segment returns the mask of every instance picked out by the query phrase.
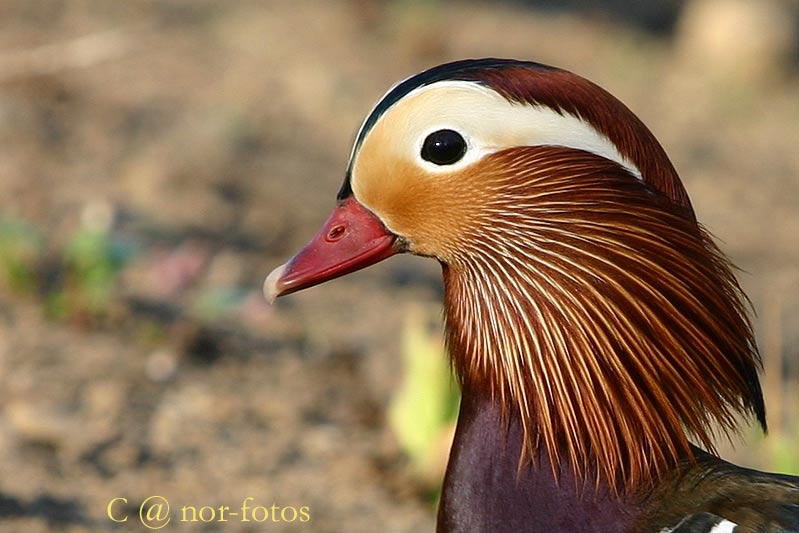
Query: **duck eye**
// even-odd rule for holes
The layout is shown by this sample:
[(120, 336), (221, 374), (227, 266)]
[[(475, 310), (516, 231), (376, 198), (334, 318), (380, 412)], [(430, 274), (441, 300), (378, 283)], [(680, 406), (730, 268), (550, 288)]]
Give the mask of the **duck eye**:
[(466, 152), (466, 143), (463, 137), (455, 131), (448, 129), (442, 129), (434, 132), (428, 135), (423, 144), (421, 151), (422, 158), (437, 165), (447, 165), (452, 164), (460, 160)]

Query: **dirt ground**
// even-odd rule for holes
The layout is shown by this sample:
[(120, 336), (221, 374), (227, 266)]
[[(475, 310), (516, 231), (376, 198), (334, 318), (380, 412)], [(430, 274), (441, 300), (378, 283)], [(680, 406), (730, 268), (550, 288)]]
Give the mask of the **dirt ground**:
[[(139, 505), (146, 500), (172, 508), (164, 531), (432, 531), (436, 506), (428, 486), (416, 480), (386, 423), (385, 410), (401, 376), (399, 345), (404, 321), (415, 305), (435, 317), (441, 296), (438, 266), (422, 259), (401, 257), (267, 306), (260, 293), (264, 276), (304, 244), (330, 212), (359, 122), (391, 84), (426, 67), (455, 58), (486, 56), (527, 58), (571, 69), (603, 85), (634, 109), (662, 141), (682, 176), (698, 214), (741, 270), (739, 278), (752, 299), (764, 359), (772, 435), (764, 441), (749, 431), (735, 450), (721, 442), (726, 457), (764, 469), (799, 464), (799, 210), (799, 80), (793, 64), (753, 76), (710, 75), (687, 56), (674, 34), (653, 36), (598, 14), (545, 11), (505, 3), (344, 1), (340, 2), (135, 2), (7, 0), (0, 3), (0, 266), (6, 269), (0, 295), (0, 531), (140, 531)], [(18, 255), (33, 277), (6, 267)]]

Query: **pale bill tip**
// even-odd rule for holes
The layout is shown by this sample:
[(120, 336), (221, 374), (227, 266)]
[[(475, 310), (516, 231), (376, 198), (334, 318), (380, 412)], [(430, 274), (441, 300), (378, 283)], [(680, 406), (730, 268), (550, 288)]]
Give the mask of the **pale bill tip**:
[(283, 264), (272, 271), (266, 278), (263, 287), (264, 296), (269, 304), (272, 304), (279, 294), (280, 290), (278, 286), (278, 282), (285, 272), (287, 265)]

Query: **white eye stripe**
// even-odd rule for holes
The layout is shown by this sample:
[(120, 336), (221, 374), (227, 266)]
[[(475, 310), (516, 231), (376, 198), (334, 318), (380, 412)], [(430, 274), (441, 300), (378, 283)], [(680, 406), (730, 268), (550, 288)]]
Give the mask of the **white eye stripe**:
[[(518, 146), (560, 146), (587, 151), (618, 163), (638, 178), (643, 179), (640, 169), (620, 153), (614, 142), (590, 124), (576, 116), (566, 113), (562, 114), (546, 106), (537, 106), (511, 102), (493, 90), (476, 82), (450, 81), (438, 82), (412, 90), (384, 113), (376, 122), (391, 121), (392, 126), (402, 129), (397, 136), (399, 144), (391, 149), (401, 157), (410, 158), (427, 171), (436, 173), (449, 172), (463, 168), (494, 152)], [(440, 129), (451, 129), (461, 134), (467, 142), (467, 152), (461, 160), (451, 165), (439, 166), (424, 160), (420, 155), (421, 147), (429, 134)], [(357, 147), (351, 156), (357, 158)]]

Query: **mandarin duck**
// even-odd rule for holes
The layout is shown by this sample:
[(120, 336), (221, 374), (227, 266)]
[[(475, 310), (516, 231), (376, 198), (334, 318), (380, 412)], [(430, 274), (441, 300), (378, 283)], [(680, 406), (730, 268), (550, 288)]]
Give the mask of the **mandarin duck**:
[(405, 252), (436, 259), (443, 270), (446, 343), (463, 395), (438, 511), (437, 530), (444, 532), (722, 532), (799, 531), (799, 477), (759, 472), (730, 464), (714, 455), (714, 435), (734, 433), (742, 413), (767, 428), (758, 371), (761, 364), (747, 312), (747, 301), (731, 271), (731, 265), (696, 219), (689, 198), (670, 160), (652, 133), (623, 103), (593, 83), (568, 71), (532, 62), (482, 58), (440, 65), (398, 83), (378, 102), (358, 132), (335, 209), (320, 231), (294, 258), (268, 275), (263, 290), (270, 301)]

